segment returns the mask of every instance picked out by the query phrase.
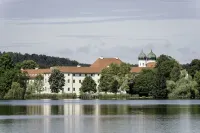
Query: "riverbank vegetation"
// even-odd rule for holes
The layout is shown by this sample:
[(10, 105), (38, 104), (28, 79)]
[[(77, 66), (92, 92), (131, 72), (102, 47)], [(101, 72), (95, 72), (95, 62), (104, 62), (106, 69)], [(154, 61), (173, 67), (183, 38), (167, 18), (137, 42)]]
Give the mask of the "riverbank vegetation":
[[(148, 98), (157, 99), (195, 99), (200, 98), (200, 60), (195, 59), (189, 64), (182, 65), (172, 57), (166, 55), (162, 55), (157, 59), (157, 63), (155, 68), (148, 69), (144, 68), (140, 73), (131, 73), (131, 64), (123, 63), (119, 65), (115, 64), (112, 64), (108, 67), (102, 70), (97, 89), (96, 90), (97, 83), (90, 77), (86, 77), (82, 82), (81, 92), (80, 98), (83, 99), (140, 99), (140, 98), (144, 99)], [(0, 55), (0, 99), (62, 99), (77, 98), (76, 94), (67, 94), (63, 93), (63, 87), (65, 84), (64, 74), (63, 74), (58, 70), (53, 70), (48, 82), (50, 83), (50, 91), (54, 94), (42, 94), (42, 91), (46, 88), (43, 88), (43, 75), (38, 75), (34, 80), (34, 82), (30, 82), (27, 77), (26, 73), (22, 73), (21, 68), (30, 69), (33, 67), (38, 67), (39, 65), (32, 60), (25, 60), (18, 63), (14, 63), (12, 57), (7, 53), (5, 53)]]

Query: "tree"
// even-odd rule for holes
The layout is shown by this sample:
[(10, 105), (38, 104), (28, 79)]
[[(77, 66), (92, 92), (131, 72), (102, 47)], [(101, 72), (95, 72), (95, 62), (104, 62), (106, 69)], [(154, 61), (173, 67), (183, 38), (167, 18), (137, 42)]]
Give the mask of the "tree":
[(174, 59), (171, 57), (166, 55), (162, 55), (157, 59), (156, 68), (157, 69), (161, 70), (159, 71), (163, 76), (164, 74), (164, 76), (168, 81), (171, 77), (172, 76), (177, 76), (178, 74), (177, 72), (177, 75), (172, 75), (175, 73), (172, 73), (172, 70), (175, 69), (181, 69), (178, 67), (180, 67), (179, 63)]
[(65, 84), (65, 78), (63, 73), (62, 73), (57, 69), (53, 69), (48, 81), (50, 85), (51, 92), (54, 93), (59, 93), (61, 89), (62, 92), (63, 91), (63, 87)]
[(111, 85), (112, 79), (113, 81), (113, 78), (107, 75), (101, 75), (100, 80), (99, 78), (100, 84), (99, 82), (98, 88), (99, 92), (103, 92), (107, 93), (109, 90)]
[(175, 82), (178, 80), (179, 80), (180, 76), (181, 72), (180, 74), (181, 69), (179, 65), (177, 64), (175, 64), (170, 74), (170, 79)]
[(193, 78), (196, 72), (196, 71), (200, 71), (200, 60), (196, 59), (195, 59), (191, 61), (190, 66), (188, 69), (189, 76), (190, 74), (192, 77)]
[(23, 69), (34, 69), (40, 66), (34, 61), (32, 60), (24, 60), (23, 62), (18, 65)]
[(142, 70), (138, 76), (136, 76), (134, 82), (135, 80), (134, 89), (138, 95), (139, 94), (141, 96), (149, 96), (149, 95), (154, 88), (155, 90), (156, 84), (155, 86), (156, 82), (155, 83), (156, 79), (155, 81), (156, 76), (156, 72), (155, 74), (154, 70)]
[(9, 55), (10, 54), (4, 54), (0, 56), (0, 69), (3, 70), (13, 69), (14, 67), (14, 65), (12, 59)]
[(131, 66), (132, 65), (125, 63), (121, 63), (120, 65), (116, 64), (110, 64), (109, 67), (106, 68), (102, 70), (100, 79), (99, 90), (101, 91), (108, 92), (112, 86), (112, 81), (113, 83), (116, 79), (117, 83), (118, 81), (119, 91), (125, 91), (127, 90), (129, 86), (128, 85), (128, 77), (130, 77), (131, 73), (130, 74)]
[(194, 79), (197, 83), (197, 88), (199, 92), (200, 95), (200, 71), (196, 71), (196, 74), (194, 75)]
[(11, 88), (8, 92), (7, 94), (6, 92), (6, 96), (5, 94), (4, 99), (22, 99), (23, 95), (23, 88), (21, 88), (19, 83), (15, 82), (13, 82)]
[(40, 73), (39, 75), (37, 75), (34, 81), (34, 85), (36, 90), (36, 92), (40, 93), (44, 90), (43, 85), (44, 87), (43, 77)]
[(164, 62), (172, 60), (174, 60), (171, 56), (165, 55), (164, 54), (160, 55), (157, 59), (156, 64), (156, 68), (160, 67), (160, 65)]
[(167, 88), (169, 92), (168, 97), (171, 98), (189, 98), (193, 99), (198, 96), (199, 93), (197, 89), (197, 82), (193, 80), (191, 76), (187, 74), (185, 74), (186, 71), (185, 70), (181, 72), (181, 77), (177, 82), (171, 81), (167, 81)]
[(15, 78), (16, 72), (14, 68), (13, 62), (11, 58), (8, 54), (4, 54), (0, 56), (0, 99), (3, 99), (5, 95), (11, 87), (13, 80), (14, 76)]
[(96, 87), (97, 85), (93, 79), (91, 78), (93, 77), (88, 76), (87, 75), (81, 84), (82, 85), (80, 89), (81, 91), (85, 93), (85, 92), (92, 93), (90, 92), (96, 93), (97, 91)]
[(111, 86), (109, 91), (113, 93), (117, 93), (118, 92), (119, 84), (117, 80), (114, 80), (111, 84)]
[[(12, 59), (14, 64), (18, 65), (22, 63), (25, 60), (32, 60), (38, 63), (36, 64), (39, 64), (39, 67), (42, 68), (48, 68), (52, 66), (77, 66), (79, 64), (82, 66), (90, 66), (90, 64), (88, 64), (80, 63), (74, 60), (71, 60), (67, 58), (63, 58), (48, 56), (44, 55), (32, 54), (24, 54), (13, 52), (3, 52), (1, 53), (0, 51), (0, 56), (4, 54), (9, 54), (9, 55)], [(19, 65), (19, 69), (21, 68)]]
[(168, 93), (166, 83), (166, 79), (164, 75), (159, 68), (158, 70), (157, 68), (155, 79), (155, 86), (152, 90), (151, 92), (152, 96), (156, 99), (166, 99), (168, 95)]

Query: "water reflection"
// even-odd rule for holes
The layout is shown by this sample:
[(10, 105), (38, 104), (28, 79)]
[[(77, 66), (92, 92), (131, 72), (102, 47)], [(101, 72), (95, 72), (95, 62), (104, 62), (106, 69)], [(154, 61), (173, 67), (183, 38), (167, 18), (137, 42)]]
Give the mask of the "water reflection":
[(120, 104), (100, 104), (96, 103), (92, 104), (68, 103), (60, 104), (57, 105), (50, 102), (46, 102), (45, 104), (35, 105), (0, 105), (0, 133), (7, 133), (9, 132), (14, 133), (19, 133), (23, 132), (32, 133), (94, 133), (122, 133), (120, 132), (130, 133), (134, 132), (139, 133), (180, 133), (190, 133), (199, 131), (200, 129), (198, 125), (200, 121), (200, 105), (142, 105)]

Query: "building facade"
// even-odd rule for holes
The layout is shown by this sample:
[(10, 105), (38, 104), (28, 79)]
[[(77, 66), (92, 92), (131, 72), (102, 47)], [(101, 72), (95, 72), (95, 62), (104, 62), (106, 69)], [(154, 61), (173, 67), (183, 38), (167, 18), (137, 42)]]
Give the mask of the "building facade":
[[(80, 89), (82, 81), (84, 80), (86, 76), (91, 76), (96, 83), (98, 88), (100, 76), (100, 74), (103, 69), (107, 67), (112, 63), (116, 64), (120, 64), (123, 62), (118, 58), (107, 58), (99, 57), (91, 66), (87, 67), (82, 67), (79, 65), (75, 67), (67, 66), (62, 66), (52, 67), (48, 69), (31, 69), (21, 70), (27, 72), (29, 77), (29, 83), (30, 83), (34, 82), (34, 78), (38, 75), (40, 74), (43, 75), (44, 79), (43, 78), (44, 86), (44, 91), (41, 93), (51, 93), (50, 86), (48, 82), (49, 78), (51, 74), (52, 69), (57, 68), (55, 69), (59, 69), (62, 73), (64, 73), (65, 80), (64, 93), (76, 93), (78, 96), (80, 93)], [(149, 68), (154, 68), (156, 63), (156, 56), (152, 51), (146, 56), (143, 51), (139, 54), (138, 59), (138, 67), (132, 67), (131, 70), (132, 73), (139, 73), (142, 69)]]

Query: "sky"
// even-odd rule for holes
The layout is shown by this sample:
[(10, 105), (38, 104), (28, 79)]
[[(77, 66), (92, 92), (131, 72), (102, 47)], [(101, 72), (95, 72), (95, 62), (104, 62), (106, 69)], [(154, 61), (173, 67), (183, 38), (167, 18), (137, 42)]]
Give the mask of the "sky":
[(82, 63), (93, 63), (99, 56), (108, 57), (117, 57), (124, 61), (132, 64), (136, 64), (139, 53), (143, 50), (147, 55), (151, 50), (158, 56), (161, 54), (166, 54), (171, 56), (182, 63), (189, 63), (193, 59), (200, 58), (200, 0), (0, 0), (0, 51), (10, 51), (14, 52), (44, 54), (51, 56), (63, 57), (78, 61)]

